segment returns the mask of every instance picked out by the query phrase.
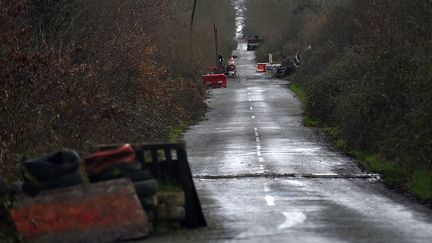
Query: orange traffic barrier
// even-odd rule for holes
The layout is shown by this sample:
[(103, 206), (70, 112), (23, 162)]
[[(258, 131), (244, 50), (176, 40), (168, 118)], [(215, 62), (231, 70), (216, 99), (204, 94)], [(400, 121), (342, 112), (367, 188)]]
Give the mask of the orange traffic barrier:
[(266, 69), (267, 63), (257, 63), (257, 66), (256, 71), (259, 72), (266, 72)]
[(223, 74), (210, 74), (206, 75), (203, 75), (202, 78), (203, 84), (207, 86), (207, 87), (216, 88), (226, 88), (227, 86), (227, 76), (226, 76)]

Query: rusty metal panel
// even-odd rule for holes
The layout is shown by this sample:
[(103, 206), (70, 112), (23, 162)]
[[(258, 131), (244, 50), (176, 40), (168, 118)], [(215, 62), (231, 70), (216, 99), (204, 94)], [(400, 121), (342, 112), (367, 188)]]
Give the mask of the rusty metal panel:
[(128, 239), (133, 239), (145, 237), (150, 233), (151, 225), (136, 195), (132, 182), (127, 179), (120, 179), (103, 182), (43, 192), (35, 198), (23, 195), (18, 196), (16, 205), (11, 211), (11, 215), (19, 233), (23, 235), (27, 241), (44, 242), (115, 242)]

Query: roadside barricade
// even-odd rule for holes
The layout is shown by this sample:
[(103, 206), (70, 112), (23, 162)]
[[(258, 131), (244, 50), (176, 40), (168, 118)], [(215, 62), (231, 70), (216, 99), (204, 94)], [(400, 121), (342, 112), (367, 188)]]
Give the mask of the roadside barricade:
[(266, 72), (266, 67), (268, 63), (257, 63), (256, 72), (263, 73), (261, 72)]
[(46, 243), (67, 242), (116, 242), (124, 240), (132, 240), (148, 236), (152, 228), (151, 224), (136, 195), (132, 183), (125, 179), (120, 179), (91, 184), (60, 188), (55, 190), (43, 191), (36, 197), (32, 197), (25, 194), (18, 195), (14, 207), (11, 211), (11, 216), (20, 235), (24, 238), (25, 242), (42, 242)]
[[(184, 194), (184, 208), (185, 214), (184, 219), (180, 222), (182, 227), (193, 228), (206, 226), (206, 222), (202, 211), (200, 202), (195, 188), (190, 169), (185, 148), (183, 144), (171, 143), (165, 144), (138, 144), (132, 145), (136, 153), (136, 158), (144, 171), (149, 170), (154, 178), (161, 184), (161, 187), (174, 187), (179, 186)], [(97, 147), (101, 150), (113, 149), (118, 147), (121, 145), (102, 145)]]
[(202, 78), (203, 83), (206, 87), (211, 88), (227, 88), (227, 76), (226, 76), (223, 74), (210, 74), (206, 75), (203, 75)]
[[(95, 147), (96, 151), (86, 157), (83, 165), (88, 178), (82, 182), (79, 172), (85, 172), (80, 169), (78, 164), (81, 159), (74, 151), (64, 150), (39, 157), (35, 159), (26, 161), (26, 169), (36, 178), (31, 182), (25, 181), (23, 185), (17, 188), (16, 202), (10, 213), (18, 232), (28, 242), (113, 242), (138, 239), (148, 236), (155, 226), (168, 226), (192, 228), (207, 226), (194, 184), (186, 153), (184, 143), (168, 143), (166, 144), (136, 144), (100, 145)], [(70, 183), (50, 185), (60, 180), (52, 175), (52, 170), (60, 173), (59, 178)], [(67, 176), (77, 174), (77, 179), (64, 178), (63, 173)]]
[(266, 65), (266, 74), (272, 75), (276, 75), (277, 70), (281, 67), (281, 64), (270, 64)]

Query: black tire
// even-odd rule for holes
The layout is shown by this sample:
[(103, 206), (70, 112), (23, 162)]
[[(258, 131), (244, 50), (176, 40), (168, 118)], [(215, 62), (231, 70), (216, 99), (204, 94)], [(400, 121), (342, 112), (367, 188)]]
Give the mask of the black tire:
[(35, 178), (40, 181), (48, 180), (60, 177), (64, 175), (70, 174), (78, 170), (81, 159), (77, 153), (72, 150), (64, 149), (59, 151), (45, 155), (35, 159), (25, 161), (24, 165), (30, 174)]
[(148, 218), (149, 221), (151, 222), (155, 220), (155, 214), (154, 210), (149, 210), (147, 211), (146, 209), (146, 214)]
[(82, 184), (81, 172), (77, 171), (76, 172), (68, 175), (65, 175), (56, 179), (49, 180), (41, 182), (41, 189), (44, 190), (49, 190), (74, 186)]
[(139, 199), (144, 210), (147, 211), (152, 210), (154, 209), (156, 205), (155, 204), (155, 199), (153, 197), (155, 196), (148, 196), (144, 197), (140, 197)]
[(30, 196), (33, 197), (39, 194), (41, 190), (41, 184), (37, 182), (24, 182), (21, 186), (21, 191)]
[(46, 191), (56, 189), (69, 187), (76, 186), (82, 184), (82, 182), (81, 175), (79, 171), (74, 172), (74, 173), (57, 178), (56, 179), (48, 180), (40, 182), (24, 182), (22, 186), (22, 191), (31, 196), (35, 196), (41, 192), (39, 191)]
[(103, 171), (103, 173), (106, 172), (114, 170), (117, 170), (122, 172), (126, 174), (126, 173), (130, 173), (140, 171), (142, 170), (141, 164), (137, 161), (136, 161), (133, 163), (117, 164), (112, 166), (112, 167), (107, 168), (107, 170)]
[(154, 177), (150, 170), (142, 170), (140, 171), (128, 173), (126, 175), (132, 182), (145, 181), (145, 180), (154, 179)]
[(128, 172), (129, 173), (133, 173), (141, 171), (141, 164), (138, 162), (136, 162), (132, 164), (125, 164), (115, 165), (104, 171), (98, 175), (90, 177), (90, 181), (93, 182), (97, 182), (127, 177)]
[(159, 189), (159, 185), (156, 179), (150, 179), (148, 180), (135, 182), (134, 185), (136, 192), (139, 198), (149, 196), (156, 194)]
[(91, 177), (89, 177), (90, 182), (93, 183), (110, 180), (122, 178), (125, 178), (126, 176), (126, 174), (122, 172), (115, 172), (115, 169), (112, 170), (104, 172), (99, 175)]

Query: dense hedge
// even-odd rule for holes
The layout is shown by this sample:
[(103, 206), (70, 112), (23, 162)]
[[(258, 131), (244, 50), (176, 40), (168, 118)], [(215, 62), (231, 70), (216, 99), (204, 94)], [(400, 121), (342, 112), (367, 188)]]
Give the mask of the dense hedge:
[[(432, 51), (432, 38), (430, 30), (432, 26), (432, 4), (421, 1), (354, 1), (350, 4), (335, 7), (326, 13), (327, 22), (321, 26), (319, 39), (309, 40), (316, 49), (306, 60), (297, 78), (305, 87), (308, 98), (306, 112), (311, 116), (335, 125), (341, 129), (342, 135), (352, 147), (383, 153), (390, 160), (417, 166), (432, 168), (432, 62), (430, 58)], [(313, 72), (317, 65), (321, 66), (320, 73)], [(328, 56), (334, 56), (329, 62), (324, 62)], [(350, 18), (340, 18), (340, 16), (350, 16)], [(336, 43), (331, 47), (329, 43)]]
[[(291, 57), (298, 51), (303, 53), (302, 67), (291, 79), (304, 88), (306, 95), (306, 115), (318, 120), (326, 126), (337, 127), (339, 137), (347, 142), (348, 148), (381, 154), (396, 167), (403, 167), (408, 174), (413, 174), (418, 170), (432, 170), (432, 73), (432, 2), (419, 0), (407, 1), (402, 0), (322, 1), (315, 0), (301, 1), (281, 1), (271, 0), (266, 2), (267, 9), (258, 7), (264, 1), (249, 1), (249, 7), (253, 12), (247, 21), (250, 33), (264, 33), (269, 41), (257, 54), (259, 59), (265, 60), (267, 53), (275, 50)], [(278, 23), (266, 22), (269, 14), (274, 16)], [(312, 45), (312, 51), (303, 52), (307, 45)], [(428, 193), (432, 197), (432, 190)]]
[(183, 0), (170, 1), (110, 0), (1, 0), (0, 6), (0, 175), (12, 178), (18, 169), (19, 161), (25, 156), (32, 156), (63, 147), (70, 147), (84, 152), (90, 144), (167, 140), (172, 132), (199, 118), (205, 110), (204, 98), (200, 77), (215, 60), (213, 33), (213, 23), (217, 24), (222, 35), (219, 46), (228, 54), (233, 45), (234, 25), (234, 10), (229, 0), (215, 2), (208, 0), (199, 1), (194, 29), (190, 31), (189, 24), (193, 1)]

